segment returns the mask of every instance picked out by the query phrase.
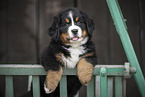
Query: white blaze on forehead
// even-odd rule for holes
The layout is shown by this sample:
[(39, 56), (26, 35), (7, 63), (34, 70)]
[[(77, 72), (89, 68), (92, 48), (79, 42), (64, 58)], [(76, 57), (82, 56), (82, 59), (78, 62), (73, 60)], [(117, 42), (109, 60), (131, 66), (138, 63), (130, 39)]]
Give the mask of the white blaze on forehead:
[(74, 25), (73, 14), (70, 10), (69, 15), (70, 19), (71, 18), (72, 25)]
[(71, 39), (72, 37), (73, 39), (74, 35), (72, 32), (73, 29), (77, 29), (78, 31), (77, 36), (80, 37), (82, 36), (82, 31), (80, 27), (76, 25), (75, 25), (73, 17), (73, 12), (71, 10), (68, 15), (70, 17), (71, 21), (71, 25), (68, 29), (68, 32)]

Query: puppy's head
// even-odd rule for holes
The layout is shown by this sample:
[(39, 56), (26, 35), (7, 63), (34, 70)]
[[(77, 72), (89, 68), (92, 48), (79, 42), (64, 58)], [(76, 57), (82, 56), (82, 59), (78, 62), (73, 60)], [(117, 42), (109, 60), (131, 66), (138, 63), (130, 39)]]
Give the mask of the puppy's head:
[(54, 16), (54, 20), (52, 25), (49, 29), (48, 32), (49, 34), (54, 40), (59, 41), (60, 41), (65, 44), (70, 43), (68, 44), (73, 43), (77, 43), (81, 42), (85, 39), (87, 38), (91, 38), (93, 30), (94, 30), (94, 25), (93, 21), (89, 18), (88, 17), (85, 13), (75, 8), (71, 8), (67, 9), (61, 12), (55, 17)]

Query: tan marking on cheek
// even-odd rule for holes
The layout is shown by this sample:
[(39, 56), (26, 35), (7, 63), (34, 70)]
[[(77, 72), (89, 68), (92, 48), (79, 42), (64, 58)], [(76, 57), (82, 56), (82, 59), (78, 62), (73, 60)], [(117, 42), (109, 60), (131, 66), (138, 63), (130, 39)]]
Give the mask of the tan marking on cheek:
[(61, 66), (59, 70), (60, 71), (55, 71), (51, 70), (47, 71), (46, 81), (45, 84), (48, 89), (51, 90), (52, 93), (56, 88), (61, 78), (63, 71)]
[(79, 19), (79, 17), (76, 17), (76, 23)]
[(60, 35), (60, 39), (64, 44), (69, 42), (69, 39), (68, 41), (69, 37), (69, 34), (67, 33), (63, 33)]
[(63, 53), (59, 53), (55, 55), (57, 60), (58, 61), (63, 64), (64, 64), (63, 59), (62, 60)]
[(87, 31), (85, 30), (83, 30), (82, 36), (85, 37), (87, 36)]
[(69, 19), (65, 19), (66, 23), (70, 23)]
[(77, 65), (78, 77), (80, 81), (83, 85), (87, 85), (91, 80), (93, 72), (93, 65), (91, 63), (87, 62), (85, 58), (84, 58), (80, 59), (80, 60)]

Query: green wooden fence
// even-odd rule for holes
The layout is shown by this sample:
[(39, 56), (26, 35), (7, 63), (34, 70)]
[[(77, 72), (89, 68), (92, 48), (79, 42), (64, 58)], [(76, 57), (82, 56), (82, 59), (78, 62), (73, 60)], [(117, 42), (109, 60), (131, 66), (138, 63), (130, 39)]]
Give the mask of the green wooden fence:
[(106, 0), (109, 9), (115, 26), (121, 41), (125, 52), (128, 60), (130, 64), (131, 64), (134, 68), (135, 66), (138, 72), (135, 74), (134, 75), (135, 80), (139, 90), (142, 97), (145, 97), (145, 81), (142, 70), (141, 71), (140, 65), (135, 52), (129, 36), (127, 29), (126, 22), (125, 24), (126, 20), (126, 19), (123, 18), (123, 15), (120, 8), (118, 0)]
[[(116, 97), (126, 97), (125, 94), (126, 94), (125, 89), (126, 91), (125, 79), (130, 77), (132, 73), (134, 73), (136, 72), (136, 68), (132, 67), (127, 63), (124, 64), (126, 65), (97, 65), (95, 66), (92, 79), (90, 83), (87, 87), (87, 97), (113, 97), (113, 95)], [(39, 76), (42, 75), (46, 75), (46, 73), (41, 65), (28, 65), (14, 64), (9, 65), (5, 64), (4, 65), (0, 65), (0, 75), (4, 75), (6, 79), (6, 84), (5, 97), (14, 97), (13, 76), (19, 76), (17, 75), (26, 76), (32, 76), (33, 90), (33, 96), (36, 97), (40, 97), (40, 90)], [(63, 68), (63, 74), (60, 83), (60, 93), (61, 97), (67, 97), (67, 83), (66, 79), (67, 75), (77, 75), (77, 69), (69, 69)], [(114, 85), (113, 83), (115, 83), (115, 87)], [(115, 88), (115, 89), (112, 88), (116, 87)]]

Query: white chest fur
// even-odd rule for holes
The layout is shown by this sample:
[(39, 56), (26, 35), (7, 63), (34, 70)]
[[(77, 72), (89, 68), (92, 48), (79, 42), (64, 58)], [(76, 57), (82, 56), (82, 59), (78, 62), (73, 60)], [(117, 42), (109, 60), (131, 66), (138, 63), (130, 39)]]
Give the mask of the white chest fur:
[(63, 62), (64, 62), (64, 66), (67, 68), (75, 68), (76, 66), (76, 65), (80, 59), (79, 55), (81, 55), (85, 53), (87, 51), (85, 51), (83, 46), (73, 46), (75, 47), (71, 47), (67, 50), (70, 52), (70, 57), (68, 57), (62, 56)]

